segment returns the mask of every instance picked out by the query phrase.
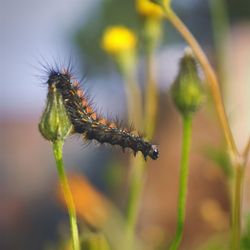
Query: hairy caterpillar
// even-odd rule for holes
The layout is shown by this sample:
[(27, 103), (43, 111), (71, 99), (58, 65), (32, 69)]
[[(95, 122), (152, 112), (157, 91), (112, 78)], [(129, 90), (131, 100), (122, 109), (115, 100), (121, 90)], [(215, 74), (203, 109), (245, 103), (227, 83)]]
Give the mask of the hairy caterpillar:
[(115, 122), (111, 122), (100, 116), (98, 116), (89, 103), (88, 99), (80, 88), (78, 81), (73, 78), (70, 68), (64, 69), (53, 68), (47, 69), (48, 76), (47, 83), (50, 88), (56, 88), (61, 93), (68, 116), (74, 128), (74, 132), (82, 134), (86, 140), (96, 140), (100, 143), (108, 143), (112, 145), (120, 145), (123, 149), (128, 148), (133, 150), (135, 155), (139, 151), (141, 151), (145, 159), (148, 156), (155, 160), (160, 155), (157, 146), (146, 141), (140, 136), (132, 133), (126, 129), (120, 128)]

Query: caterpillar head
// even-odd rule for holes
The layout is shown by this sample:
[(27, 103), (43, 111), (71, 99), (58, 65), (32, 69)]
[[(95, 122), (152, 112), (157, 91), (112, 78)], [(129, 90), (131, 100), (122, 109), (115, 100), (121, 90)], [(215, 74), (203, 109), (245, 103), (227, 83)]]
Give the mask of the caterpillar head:
[(47, 82), (50, 88), (51, 87), (60, 88), (61, 82), (70, 82), (70, 74), (67, 72), (61, 72), (53, 70), (52, 69), (49, 75), (49, 77), (47, 81)]
[(157, 145), (151, 145), (151, 147), (148, 153), (149, 156), (154, 160), (156, 160), (159, 156), (159, 151)]

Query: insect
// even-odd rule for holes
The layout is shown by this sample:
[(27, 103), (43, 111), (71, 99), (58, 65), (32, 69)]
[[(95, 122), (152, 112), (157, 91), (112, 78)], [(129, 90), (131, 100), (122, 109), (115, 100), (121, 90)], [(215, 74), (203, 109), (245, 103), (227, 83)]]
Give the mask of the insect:
[(50, 88), (56, 88), (62, 96), (65, 107), (69, 118), (74, 128), (74, 132), (82, 134), (85, 140), (95, 140), (102, 144), (103, 143), (107, 143), (113, 145), (120, 145), (123, 149), (128, 148), (132, 149), (135, 155), (139, 151), (143, 153), (145, 160), (148, 156), (154, 160), (158, 158), (159, 154), (158, 147), (144, 140), (142, 136), (132, 133), (128, 129), (122, 128), (116, 123), (112, 121), (109, 121), (97, 114), (91, 106), (89, 100), (81, 89), (79, 82), (73, 76), (69, 68), (63, 69), (53, 68), (53, 67), (48, 70), (48, 76), (47, 83)]

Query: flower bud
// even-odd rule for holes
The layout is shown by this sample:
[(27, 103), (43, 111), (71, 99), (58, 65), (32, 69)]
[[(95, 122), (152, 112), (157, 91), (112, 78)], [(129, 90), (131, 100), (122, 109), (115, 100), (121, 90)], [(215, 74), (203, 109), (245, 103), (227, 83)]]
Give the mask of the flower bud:
[(198, 110), (204, 100), (204, 94), (203, 89), (201, 84), (201, 80), (198, 74), (197, 64), (194, 57), (192, 50), (187, 48), (184, 55), (180, 62), (179, 72), (176, 79), (173, 84), (171, 91), (172, 99), (180, 113), (184, 116), (188, 116), (192, 114)]
[(64, 106), (62, 97), (60, 93), (54, 88), (50, 87), (47, 97), (47, 100), (46, 107), (42, 115), (39, 125), (39, 129), (44, 138), (52, 142), (56, 141), (57, 140), (62, 140), (69, 135), (72, 129), (72, 125), (68, 117), (66, 110)]
[(137, 0), (136, 3), (136, 8), (138, 13), (142, 16), (146, 17), (159, 19), (163, 17), (164, 13), (161, 7), (159, 4), (149, 0)]

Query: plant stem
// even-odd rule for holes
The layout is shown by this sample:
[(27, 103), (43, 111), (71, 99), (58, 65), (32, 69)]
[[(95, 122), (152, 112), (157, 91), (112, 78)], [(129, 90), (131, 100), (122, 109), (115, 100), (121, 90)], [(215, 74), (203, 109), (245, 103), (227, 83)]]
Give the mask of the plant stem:
[(62, 154), (63, 144), (63, 140), (57, 140), (53, 142), (53, 151), (57, 167), (58, 174), (61, 187), (63, 191), (65, 200), (66, 202), (69, 215), (70, 224), (72, 237), (73, 249), (74, 250), (80, 250), (79, 236), (77, 224), (76, 214), (75, 207), (73, 199), (67, 179), (64, 169), (63, 156), (62, 158), (63, 152)]
[[(128, 194), (128, 204), (126, 218), (127, 225), (126, 229), (128, 249), (133, 248), (135, 230), (138, 214), (140, 202), (140, 199), (144, 185), (144, 181), (145, 173), (146, 163), (144, 159), (140, 154), (136, 158), (131, 158), (131, 177)], [(147, 84), (145, 98), (145, 105), (144, 130), (146, 134), (148, 139), (151, 139), (153, 136), (156, 120), (157, 106), (157, 91), (155, 78), (154, 73), (154, 52), (156, 41), (154, 41), (154, 46), (151, 42), (146, 51), (146, 74)], [(129, 88), (128, 98), (132, 98), (133, 103), (134, 103), (141, 108), (135, 108), (137, 107), (131, 106), (132, 109), (130, 113), (136, 114), (135, 115), (132, 120), (137, 121), (140, 117), (139, 127), (141, 127), (142, 117), (142, 110), (141, 103), (142, 105), (141, 93), (135, 88), (137, 85), (135, 80), (134, 86), (132, 81), (130, 80), (127, 84)], [(132, 76), (136, 74), (133, 72)], [(137, 91), (139, 94), (135, 95)], [(129, 80), (129, 77), (126, 79)]]
[(244, 166), (240, 165), (238, 165), (235, 170), (234, 188), (233, 193), (234, 191), (233, 198), (232, 218), (232, 240), (231, 249), (234, 250), (240, 250), (241, 227), (241, 216), (242, 202), (243, 188), (244, 170)]
[(157, 115), (157, 103), (158, 99), (157, 94), (157, 88), (154, 73), (154, 54), (153, 50), (149, 50), (151, 51), (147, 51), (146, 60), (146, 76), (147, 82), (145, 98), (146, 102), (145, 103), (145, 133), (150, 140), (153, 136), (155, 128)]
[(250, 152), (250, 136), (245, 147), (243, 154), (243, 156), (245, 160), (245, 164), (247, 164), (247, 162)]
[[(132, 249), (134, 242), (135, 229), (139, 207), (140, 202), (140, 198), (144, 183), (143, 178), (144, 174), (145, 164), (144, 158), (140, 155), (136, 157), (132, 156), (130, 161), (131, 169), (131, 178), (129, 184), (128, 197), (128, 201), (126, 219), (126, 249)], [(120, 64), (120, 69), (124, 79), (126, 90), (126, 97), (128, 113), (129, 122), (134, 125), (136, 129), (141, 128), (142, 122), (142, 100), (141, 91), (138, 83), (136, 77), (136, 65), (135, 60), (130, 60), (129, 64)]]
[(131, 164), (132, 167), (131, 172), (131, 177), (128, 194), (128, 204), (126, 216), (126, 237), (128, 249), (133, 249), (135, 230), (138, 214), (140, 202), (140, 199), (144, 184), (144, 176), (146, 163), (142, 155), (138, 155), (138, 156), (132, 159)]
[(126, 97), (128, 113), (129, 123), (134, 125), (137, 130), (141, 127), (142, 117), (142, 100), (141, 91), (137, 82), (134, 74), (124, 74), (126, 91)]
[(182, 238), (185, 219), (185, 212), (186, 200), (187, 192), (188, 174), (189, 156), (191, 143), (192, 123), (192, 117), (190, 116), (185, 116), (187, 117), (183, 117), (183, 126), (182, 145), (182, 149), (180, 167), (179, 187), (178, 202), (177, 227), (175, 237), (170, 247), (171, 250), (176, 250), (179, 246)]
[(156, 124), (157, 114), (158, 95), (157, 90), (157, 86), (155, 70), (155, 55), (156, 49), (159, 44), (161, 37), (162, 31), (161, 20), (149, 17), (144, 20), (143, 30), (144, 38), (145, 64), (145, 77), (146, 81), (145, 96), (145, 101), (144, 124), (144, 131), (148, 139), (151, 140), (154, 134)]
[(140, 126), (142, 121), (142, 99), (140, 87), (137, 80), (136, 73), (137, 59), (136, 52), (134, 51), (129, 51), (131, 52), (124, 53), (120, 55), (117, 59), (117, 62), (118, 68), (124, 80), (127, 106), (127, 110), (129, 123), (134, 125), (137, 130)]
[(216, 75), (209, 62), (205, 54), (198, 43), (194, 37), (185, 25), (179, 18), (171, 8), (165, 6), (164, 10), (166, 17), (170, 22), (182, 36), (190, 46), (195, 54), (203, 70), (208, 82), (210, 85), (211, 92), (214, 100), (215, 106), (219, 119), (221, 126), (223, 130), (228, 147), (233, 156), (236, 157), (239, 155), (229, 124), (225, 111), (218, 82)]
[(226, 46), (224, 46), (224, 41), (226, 38), (229, 31), (228, 9), (227, 7), (226, 0), (209, 0), (211, 15), (212, 26), (214, 43), (215, 47), (215, 53), (217, 61), (217, 73), (219, 77), (219, 80), (223, 83), (226, 76), (226, 67), (225, 67), (227, 63), (226, 58)]

